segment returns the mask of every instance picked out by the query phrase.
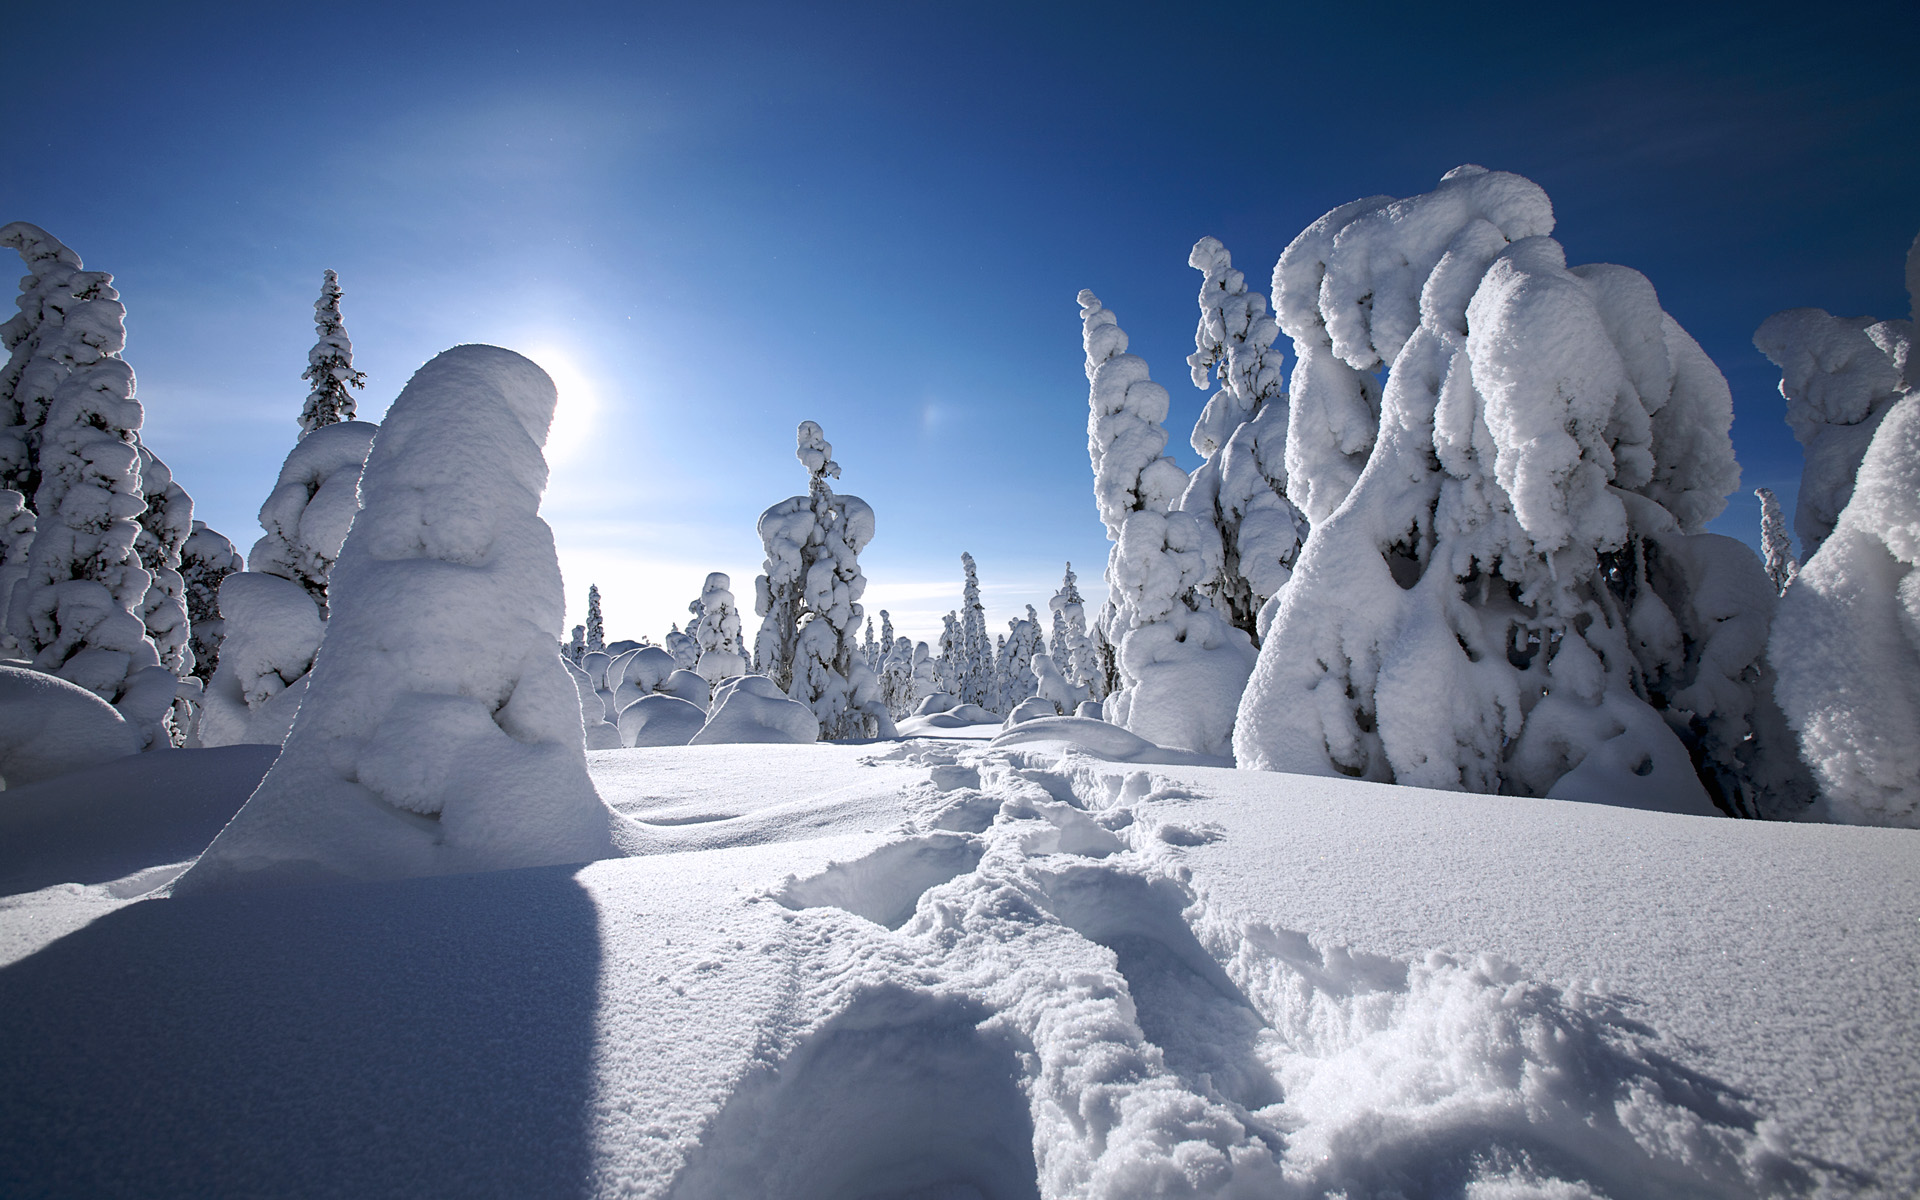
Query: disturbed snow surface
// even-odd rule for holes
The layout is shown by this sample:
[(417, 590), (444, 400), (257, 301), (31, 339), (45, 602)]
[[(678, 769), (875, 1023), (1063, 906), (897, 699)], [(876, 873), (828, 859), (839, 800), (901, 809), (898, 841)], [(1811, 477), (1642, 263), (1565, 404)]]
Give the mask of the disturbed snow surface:
[[(930, 738), (865, 745), (691, 747), (597, 752), (589, 763), (602, 796), (647, 829), (653, 854), (587, 866), (195, 898), (130, 900), (177, 869), (181, 838), (155, 816), (148, 863), (117, 841), (91, 866), (69, 848), (59, 883), (17, 862), (18, 820), (0, 804), (0, 881), (28, 894), (0, 902), (11, 962), (0, 974), (0, 1193), (13, 1194), (653, 1195), (678, 1197), (1389, 1196), (1912, 1194), (1920, 1187), (1920, 1029), (1911, 997), (1920, 937), (1920, 836), (1904, 831), (1747, 823), (1195, 767), (1111, 764), (1044, 740), (1005, 747)], [(113, 765), (4, 796), (38, 803), (33, 844), (97, 845), (100, 806), (127, 801)], [(246, 763), (180, 752), (159, 761), (215, 780), (190, 804), (177, 783), (152, 806), (189, 824), (244, 797)]]

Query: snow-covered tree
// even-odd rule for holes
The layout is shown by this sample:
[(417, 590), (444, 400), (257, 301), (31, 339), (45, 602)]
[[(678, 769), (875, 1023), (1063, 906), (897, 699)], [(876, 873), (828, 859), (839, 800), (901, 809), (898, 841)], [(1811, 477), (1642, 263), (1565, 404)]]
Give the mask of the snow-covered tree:
[(1076, 576), (1069, 561), (1065, 567), (1062, 584), (1050, 601), (1057, 643), (1050, 644), (1051, 657), (1055, 666), (1071, 685), (1083, 691), (1093, 688), (1092, 695), (1096, 700), (1105, 694), (1097, 685), (1101, 674), (1088, 633), (1084, 609), (1084, 598), (1078, 589)]
[(741, 621), (728, 574), (714, 571), (706, 577), (700, 599), (700, 619), (691, 632), (701, 652), (695, 670), (711, 684), (716, 685), (725, 679), (747, 673), (747, 664), (741, 639)]
[(938, 663), (928, 643), (921, 641), (914, 645), (911, 672), (911, 690), (907, 707), (909, 712), (915, 710), (923, 700), (946, 690), (941, 680)]
[[(12, 356), (0, 381), (0, 471), (35, 516), (23, 570), (19, 570), (7, 608), (10, 635), (34, 667), (84, 687), (116, 706), (153, 746), (170, 735), (164, 721), (178, 693), (178, 680), (162, 660), (143, 620), (154, 579), (135, 547), (143, 531), (137, 519), (145, 510), (139, 437), (142, 414), (131, 369), (119, 355), (125, 344), (124, 311), (108, 273), (82, 270), (78, 256), (38, 227), (17, 222), (0, 229), (0, 243), (19, 251), (32, 273), (22, 281), (21, 312), (2, 328)], [(175, 623), (156, 605), (156, 624), (179, 627), (168, 648), (178, 667), (187, 650), (183, 610)], [(11, 542), (26, 541), (24, 523), (17, 514), (7, 522)]]
[(194, 658), (193, 674), (206, 684), (214, 672), (225, 629), (218, 607), (220, 586), (227, 576), (244, 569), (244, 562), (230, 540), (201, 521), (195, 519), (182, 549), (180, 573), (183, 582)]
[(1222, 616), (1205, 589), (1218, 581), (1223, 562), (1220, 533), (1210, 518), (1172, 507), (1189, 482), (1185, 472), (1163, 453), (1168, 396), (1138, 356), (1127, 353), (1127, 336), (1092, 291), (1080, 292), (1089, 394), (1089, 447), (1098, 510), (1113, 545), (1107, 569), (1109, 597), (1099, 619), (1104, 637), (1116, 649), (1117, 685), (1103, 707), (1107, 719), (1158, 744), (1212, 754), (1226, 754), (1239, 693), (1254, 658), (1251, 639)]
[(586, 653), (586, 630), (584, 625), (577, 625), (572, 628), (570, 641), (567, 646), (566, 657), (577, 666)]
[(965, 672), (962, 660), (962, 641), (958, 613), (951, 610), (943, 616), (943, 627), (939, 641), (938, 656), (935, 663), (938, 687), (934, 690), (956, 695)]
[(963, 604), (960, 613), (959, 638), (960, 669), (956, 681), (960, 702), (988, 706), (992, 704), (992, 682), (995, 663), (994, 648), (989, 639), (975, 561), (969, 553), (963, 551), (961, 558), (964, 573)]
[(153, 578), (142, 604), (143, 623), (160, 656), (161, 664), (181, 680), (194, 675), (195, 655), (191, 644), (184, 581), (180, 573), (185, 545), (193, 529), (192, 500), (174, 480), (169, 467), (145, 446), (140, 447), (141, 486), (146, 508), (137, 518), (141, 528), (136, 540), (136, 549)]
[[(1899, 371), (1889, 388), (1894, 401), (1874, 416), (1879, 394), (1862, 406), (1862, 388), (1853, 387), (1847, 413), (1867, 410), (1874, 429), (1836, 522), (1784, 592), (1767, 654), (1778, 674), (1776, 692), (1821, 788), (1825, 816), (1849, 823), (1920, 827), (1920, 365), (1913, 356), (1913, 323), (1870, 323)], [(1907, 258), (1907, 285), (1920, 323), (1920, 244), (1918, 237)], [(1832, 470), (1837, 455), (1815, 458), (1821, 439), (1801, 439), (1808, 448), (1808, 473)], [(1798, 522), (1804, 546), (1809, 514), (1817, 524), (1820, 506), (1802, 503)], [(1811, 352), (1775, 341), (1787, 363), (1804, 361)], [(1835, 479), (1819, 484), (1829, 497), (1842, 491)], [(1777, 316), (1761, 327), (1779, 333)], [(1842, 431), (1828, 429), (1823, 437), (1844, 438)]]
[(1794, 556), (1782, 509), (1775, 494), (1770, 488), (1757, 488), (1755, 494), (1761, 503), (1762, 517), (1761, 537), (1766, 570), (1777, 592), (1783, 592), (1798, 572), (1798, 563)]
[(26, 499), (20, 492), (0, 488), (0, 659), (17, 657), (21, 652), (18, 641), (11, 632), (8, 610), (15, 587), (25, 576), (36, 520), (35, 514), (27, 507)]
[(501, 348), (468, 344), (442, 353), (419, 370), (389, 410), (361, 483), (365, 504), (336, 566), (327, 640), (280, 758), (242, 809), (176, 886), (176, 894), (328, 877), (385, 878), (581, 862), (612, 855), (615, 818), (601, 803), (586, 772), (580, 695), (554, 650), (564, 617), (564, 596), (552, 534), (536, 511), (548, 474), (541, 450), (555, 409), (556, 389), (536, 364)]
[(263, 532), (248, 554), (248, 569), (222, 581), (218, 608), (224, 623), (223, 657), (208, 683), (199, 727), (201, 744), (215, 746), (245, 742), (278, 744), (285, 739), (330, 616), (330, 575), (360, 506), (361, 475), (378, 427), (366, 422), (342, 421), (309, 430), (290, 451), (258, 516)]
[(807, 420), (798, 426), (796, 455), (809, 472), (809, 493), (780, 502), (761, 515), (759, 527), (766, 553), (765, 572), (756, 579), (756, 607), (764, 622), (756, 640), (756, 666), (796, 700), (807, 705), (820, 721), (820, 736), (827, 740), (892, 735), (892, 725), (875, 676), (859, 652), (858, 635), (863, 611), (858, 602), (866, 583), (856, 558), (875, 533), (872, 509), (857, 496), (835, 494), (827, 480), (841, 476), (819, 424)]
[(662, 646), (674, 659), (681, 669), (691, 670), (698, 664), (700, 653), (698, 643), (691, 633), (682, 631), (676, 622), (663, 640)]
[(317, 340), (309, 354), (309, 365), (302, 378), (311, 381), (311, 390), (299, 419), (302, 439), (319, 428), (340, 422), (353, 421), (356, 414), (356, 402), (350, 390), (365, 387), (365, 374), (353, 368), (351, 343), (343, 323), (339, 305), (341, 294), (335, 271), (324, 270), (321, 292), (314, 305)]
[(1033, 665), (1035, 655), (1044, 653), (1039, 621), (1033, 607), (1028, 605), (1025, 619), (1015, 618), (1009, 621), (1009, 632), (996, 660), (995, 691), (990, 709), (1002, 715), (1009, 713), (1022, 701), (1035, 694), (1036, 678)]
[(585, 627), (585, 643), (587, 653), (601, 653), (605, 652), (604, 623), (601, 607), (601, 597), (597, 585), (590, 585), (588, 593), (588, 603)]
[(1398, 202), (1376, 197), (1334, 210), (1296, 238), (1275, 268), (1276, 309), (1295, 349), (1287, 485), (1314, 523), (1242, 701), (1234, 745), (1241, 767), (1355, 776), (1444, 789), (1578, 797), (1631, 793), (1652, 804), (1701, 811), (1711, 790), (1733, 811), (1768, 811), (1792, 802), (1792, 765), (1765, 744), (1769, 685), (1760, 656), (1775, 595), (1757, 558), (1740, 543), (1701, 532), (1738, 481), (1730, 443), (1731, 399), (1723, 377), (1637, 272), (1611, 265), (1567, 268), (1545, 193), (1518, 175), (1457, 167), (1430, 193)]
[(865, 620), (865, 634), (858, 653), (869, 669), (877, 674), (879, 662), (879, 645), (877, 641), (872, 616), (868, 615)]
[(1220, 385), (1194, 427), (1190, 443), (1205, 461), (1192, 475), (1176, 508), (1210, 519), (1222, 543), (1219, 572), (1202, 587), (1228, 621), (1258, 640), (1258, 615), (1289, 579), (1307, 524), (1287, 496), (1285, 455), (1288, 417), (1281, 353), (1272, 345), (1280, 331), (1259, 292), (1250, 292), (1222, 243), (1208, 236), (1194, 245), (1188, 263), (1204, 274), (1194, 352), (1188, 359), (1194, 386), (1205, 389), (1216, 376)]
[(895, 641), (895, 634), (891, 620), (889, 611), (882, 609), (880, 613), (881, 621), (879, 645), (880, 652), (883, 656), (890, 653)]
[(897, 719), (910, 715), (915, 702), (913, 698), (914, 645), (910, 639), (900, 636), (893, 641), (883, 661), (881, 676), (882, 693), (892, 715)]

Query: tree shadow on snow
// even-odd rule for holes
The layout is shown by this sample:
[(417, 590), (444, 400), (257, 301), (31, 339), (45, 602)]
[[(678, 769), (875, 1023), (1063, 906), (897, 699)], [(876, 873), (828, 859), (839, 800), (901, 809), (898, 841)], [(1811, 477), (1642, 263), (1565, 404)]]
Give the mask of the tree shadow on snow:
[(0, 1192), (9, 1196), (567, 1196), (586, 1192), (591, 1168), (592, 1048), (600, 946), (594, 905), (569, 866), (475, 875), (150, 901), (128, 906), (0, 972)]

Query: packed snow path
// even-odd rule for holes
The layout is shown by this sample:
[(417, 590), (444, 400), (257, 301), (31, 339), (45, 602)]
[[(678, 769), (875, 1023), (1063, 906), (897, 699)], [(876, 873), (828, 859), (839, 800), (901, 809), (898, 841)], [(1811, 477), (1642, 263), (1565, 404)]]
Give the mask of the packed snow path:
[[(703, 1197), (1363, 1196), (1913, 1194), (1920, 1032), (1910, 993), (1920, 927), (1920, 837), (1901, 831), (1767, 825), (1189, 767), (1117, 765), (1044, 743), (998, 750), (970, 740), (856, 746), (672, 748), (591, 755), (600, 793), (652, 830), (658, 853), (586, 866), (173, 900), (131, 900), (181, 866), (179, 841), (154, 834), (147, 862), (120, 840), (91, 867), (70, 849), (63, 883), (7, 859), (29, 813), (28, 845), (83, 841), (90, 814), (129, 786), (114, 763), (86, 775), (7, 793), (0, 831), (0, 923), (15, 961), (0, 971), (0, 1192), (11, 1194), (621, 1195)], [(176, 775), (203, 761), (237, 803), (265, 761), (222, 751), (171, 755)]]

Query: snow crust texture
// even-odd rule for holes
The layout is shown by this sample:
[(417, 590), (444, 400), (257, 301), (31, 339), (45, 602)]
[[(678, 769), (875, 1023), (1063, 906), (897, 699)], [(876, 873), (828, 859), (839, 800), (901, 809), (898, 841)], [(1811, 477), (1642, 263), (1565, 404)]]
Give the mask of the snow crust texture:
[[(327, 632), (281, 756), (247, 805), (179, 885), (183, 893), (251, 882), (290, 882), (325, 876), (376, 878), (592, 860), (613, 853), (610, 818), (585, 771), (581, 697), (555, 649), (565, 613), (552, 534), (536, 511), (548, 475), (541, 452), (555, 403), (555, 387), (538, 367), (511, 351), (462, 345), (422, 366), (388, 412), (359, 483), (363, 505), (332, 574)], [(301, 445), (312, 445), (343, 425), (317, 429)]]

